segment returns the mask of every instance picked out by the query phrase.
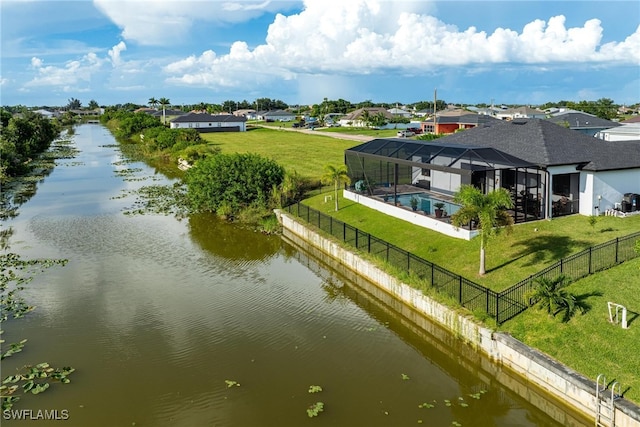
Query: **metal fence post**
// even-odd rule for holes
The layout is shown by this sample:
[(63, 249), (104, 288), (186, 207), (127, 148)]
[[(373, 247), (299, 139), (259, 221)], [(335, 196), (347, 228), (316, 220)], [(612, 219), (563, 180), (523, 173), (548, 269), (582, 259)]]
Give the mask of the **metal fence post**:
[(589, 247), (589, 274), (592, 274), (592, 247)]
[(615, 251), (615, 262), (617, 265), (618, 261), (619, 245), (619, 239), (617, 236), (616, 240)]
[(343, 222), (343, 241), (346, 241), (346, 222)]
[(463, 301), (462, 294), (462, 276), (459, 275), (459, 302), (462, 306), (462, 299)]
[(560, 261), (560, 273), (563, 273), (563, 258), (561, 258)]
[(368, 253), (371, 253), (371, 234), (368, 233), (368, 237), (367, 250)]

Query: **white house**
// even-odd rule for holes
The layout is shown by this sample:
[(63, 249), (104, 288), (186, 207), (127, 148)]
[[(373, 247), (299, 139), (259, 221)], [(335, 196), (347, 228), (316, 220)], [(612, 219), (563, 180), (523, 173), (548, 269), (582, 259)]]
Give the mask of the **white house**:
[(534, 118), (541, 119), (546, 117), (546, 112), (533, 108), (524, 106), (520, 107), (497, 111), (494, 116), (495, 117), (502, 120), (511, 120), (521, 118)]
[(242, 132), (246, 131), (246, 118), (232, 115), (211, 115), (207, 113), (189, 113), (175, 118), (170, 121), (170, 128), (174, 129), (185, 128), (191, 128), (195, 129), (199, 132)]
[[(419, 187), (439, 198), (450, 199), (462, 184), (471, 184), (487, 192), (497, 188), (506, 188), (512, 195), (515, 205), (511, 212), (516, 223), (573, 214), (598, 215), (615, 208), (624, 208), (626, 199), (633, 194), (640, 194), (640, 149), (637, 141), (604, 141), (541, 119), (517, 119), (510, 121), (489, 121), (480, 126), (431, 141), (418, 141), (392, 138), (375, 139), (345, 151), (345, 159), (352, 182), (372, 183), (375, 192), (396, 194), (409, 185), (414, 191)], [(640, 210), (640, 195), (635, 202), (636, 210)]]
[(287, 122), (295, 120), (296, 116), (294, 113), (289, 112), (282, 110), (275, 110), (273, 111), (269, 111), (262, 114), (262, 119), (268, 122)]
[(595, 136), (600, 139), (607, 141), (627, 141), (634, 140), (639, 142), (638, 149), (640, 149), (640, 123), (630, 123), (626, 124), (619, 126), (608, 129), (600, 130)]

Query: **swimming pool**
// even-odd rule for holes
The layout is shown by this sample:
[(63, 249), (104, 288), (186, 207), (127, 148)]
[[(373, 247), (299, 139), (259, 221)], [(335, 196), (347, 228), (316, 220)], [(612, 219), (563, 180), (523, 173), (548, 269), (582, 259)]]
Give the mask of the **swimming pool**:
[(434, 205), (439, 202), (444, 204), (443, 210), (447, 213), (444, 215), (451, 215), (459, 210), (460, 206), (444, 200), (436, 198), (427, 193), (410, 193), (408, 194), (402, 194), (397, 196), (397, 201), (403, 206), (411, 208), (411, 200), (414, 196), (418, 200), (417, 209), (423, 211), (428, 215), (435, 215), (435, 211), (436, 207)]

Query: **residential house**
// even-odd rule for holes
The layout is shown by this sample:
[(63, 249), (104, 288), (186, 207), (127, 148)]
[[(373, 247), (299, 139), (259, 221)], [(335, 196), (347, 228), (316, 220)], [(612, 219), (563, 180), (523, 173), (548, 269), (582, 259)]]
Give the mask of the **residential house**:
[(254, 120), (256, 117), (256, 110), (250, 109), (241, 109), (233, 112), (233, 115), (246, 118), (249, 120)]
[(50, 111), (46, 109), (39, 109), (33, 111), (34, 113), (39, 114), (48, 119), (52, 119), (60, 116), (60, 114), (58, 111), (54, 112)]
[(340, 119), (339, 123), (343, 126), (362, 127), (369, 127), (370, 123), (366, 120), (367, 114), (370, 119), (381, 114), (387, 120), (391, 120), (395, 117), (384, 108), (380, 107), (366, 107), (364, 108), (360, 108), (349, 113)]
[(585, 134), (590, 136), (594, 136), (599, 132), (603, 130), (621, 125), (619, 123), (597, 117), (597, 116), (574, 110), (565, 110), (561, 112), (553, 114), (549, 117), (546, 120), (565, 127)]
[(193, 128), (202, 133), (211, 132), (242, 132), (246, 131), (246, 118), (228, 114), (224, 115), (213, 115), (206, 113), (189, 113), (175, 118), (170, 121), (170, 127), (173, 129)]
[(534, 108), (526, 106), (520, 106), (522, 107), (512, 108), (496, 111), (494, 117), (495, 117), (501, 120), (511, 120), (521, 118), (536, 118), (541, 119), (546, 117), (546, 113), (544, 111)]
[(635, 141), (602, 141), (544, 120), (536, 119), (516, 119), (511, 121), (492, 121), (481, 126), (431, 141), (422, 141), (392, 138), (375, 139), (345, 151), (345, 162), (352, 182), (369, 182), (370, 194), (398, 194), (404, 191), (424, 191), (443, 199), (450, 199), (462, 184), (471, 184), (487, 192), (497, 188), (505, 188), (511, 193), (515, 206), (511, 213), (517, 223), (578, 213), (584, 215), (596, 215), (621, 206), (627, 194), (640, 194), (640, 151)]
[(429, 118), (420, 124), (423, 133), (450, 134), (461, 130), (470, 129), (484, 124), (488, 122), (498, 120), (491, 116), (472, 113), (464, 110), (455, 110), (451, 111), (444, 111), (441, 113), (436, 113), (435, 124), (434, 120)]
[(295, 120), (296, 116), (295, 114), (284, 110), (276, 110), (272, 111), (269, 111), (261, 115), (263, 120), (270, 122), (289, 122)]
[[(598, 132), (594, 137), (607, 141), (636, 141), (640, 142), (640, 122), (635, 123), (628, 123), (617, 126), (609, 129), (605, 129)], [(640, 143), (637, 148), (640, 149)]]
[(412, 113), (404, 109), (400, 108), (392, 108), (387, 110), (392, 116), (400, 118), (410, 118), (412, 117)]

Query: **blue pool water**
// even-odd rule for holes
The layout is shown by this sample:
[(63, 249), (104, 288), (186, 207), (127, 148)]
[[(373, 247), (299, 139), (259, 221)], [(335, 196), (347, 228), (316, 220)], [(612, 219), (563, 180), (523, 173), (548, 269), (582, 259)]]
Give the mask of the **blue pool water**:
[(451, 215), (459, 210), (459, 206), (450, 202), (433, 197), (429, 194), (425, 193), (413, 193), (411, 194), (406, 194), (398, 195), (398, 202), (403, 206), (411, 208), (411, 198), (414, 197), (418, 199), (418, 204), (417, 209), (423, 211), (429, 215), (435, 215), (435, 210), (434, 203), (440, 202), (445, 204), (444, 209), (447, 215)]

